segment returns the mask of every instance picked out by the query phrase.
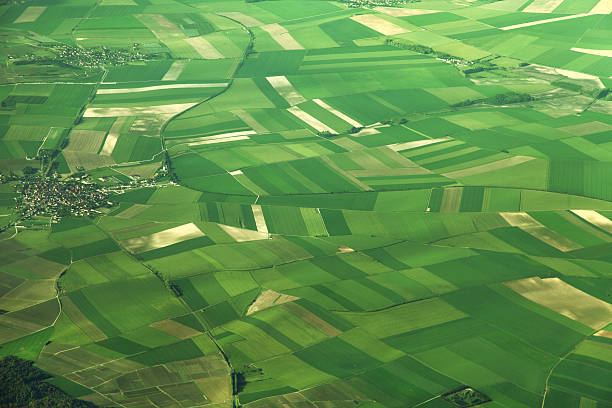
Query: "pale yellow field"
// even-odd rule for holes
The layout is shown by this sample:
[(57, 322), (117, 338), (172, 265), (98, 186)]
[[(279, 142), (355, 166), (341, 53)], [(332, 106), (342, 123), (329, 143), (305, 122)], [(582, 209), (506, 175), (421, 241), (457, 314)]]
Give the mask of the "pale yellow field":
[(278, 23), (273, 23), (275, 24), (270, 24), (261, 26), (261, 28), (269, 34), (283, 49), (288, 50), (295, 50), (304, 49), (304, 47), (295, 40), (287, 30)]
[(612, 322), (612, 305), (588, 294), (570, 285), (558, 278), (548, 278), (542, 279), (538, 277), (534, 277), (503, 283), (508, 287), (530, 300), (596, 330), (601, 329)]
[(589, 49), (575, 47), (574, 47), (570, 50), (577, 52), (594, 55), (609, 57), (612, 57), (612, 50)]
[(145, 87), (129, 88), (112, 88), (99, 89), (96, 94), (113, 94), (136, 93), (159, 90), (174, 89), (206, 88), (217, 87), (224, 87), (228, 85), (228, 83), (203, 83), (199, 84), (180, 84), (162, 85)]
[(312, 127), (316, 130), (320, 132), (328, 132), (332, 134), (338, 134), (338, 132), (333, 129), (320, 121), (311, 115), (296, 106), (292, 106), (286, 110), (288, 111), (299, 119)]
[(191, 45), (202, 58), (207, 59), (221, 59), (225, 58), (209, 41), (202, 37), (194, 37), (190, 38), (186, 38), (184, 41)]
[(363, 14), (351, 17), (352, 20), (357, 22), (365, 26), (386, 36), (389, 35), (393, 35), (402, 34), (410, 31), (384, 19), (374, 14)]
[(299, 299), (298, 297), (280, 293), (273, 290), (264, 290), (249, 307), (246, 314), (247, 316), (270, 307), (282, 304), (293, 301)]
[(206, 136), (198, 138), (181, 139), (181, 142), (187, 142), (187, 145), (192, 146), (201, 145), (212, 144), (235, 141), (242, 140), (248, 140), (250, 135), (257, 134), (253, 129), (249, 131), (243, 131), (233, 132), (210, 136)]
[(565, 0), (536, 0), (529, 5), (521, 12), (538, 13), (550, 13), (554, 11), (554, 9), (558, 7)]
[(573, 15), (540, 20), (524, 23), (503, 27), (498, 28), (504, 30), (512, 30), (527, 27), (550, 23), (554, 22), (567, 20), (571, 19), (580, 18), (587, 16), (589, 14), (577, 14)]
[(612, 13), (612, 0), (600, 0), (589, 12), (589, 14), (602, 14), (607, 15), (611, 13)]
[(138, 253), (160, 248), (175, 244), (187, 240), (204, 236), (205, 235), (193, 222), (172, 228), (152, 234), (120, 241), (121, 244), (129, 251), (133, 253)]
[(221, 224), (218, 225), (231, 237), (238, 242), (252, 241), (257, 240), (263, 240), (269, 238), (269, 234), (262, 232), (239, 228)]
[(441, 12), (437, 10), (417, 9), (399, 8), (393, 7), (375, 7), (374, 10), (395, 17), (403, 17), (420, 15), (436, 13)]
[(396, 152), (400, 152), (406, 150), (438, 143), (445, 141), (450, 140), (449, 136), (444, 138), (432, 139), (427, 139), (408, 142), (396, 144), (387, 145), (387, 147)]
[(612, 221), (606, 217), (593, 210), (572, 210), (573, 213), (584, 220), (592, 225), (605, 231), (612, 234)]
[(115, 148), (117, 142), (120, 135), (120, 131), (127, 119), (127, 117), (120, 117), (115, 120), (105, 140), (100, 153), (102, 155), (110, 156)]
[(363, 127), (365, 126), (351, 118), (347, 115), (337, 110), (329, 105), (321, 99), (313, 99), (313, 103), (314, 102), (321, 107), (351, 125), (355, 127)]
[(189, 60), (175, 60), (172, 64), (162, 79), (162, 81), (173, 81), (178, 79), (186, 66)]
[(112, 117), (129, 116), (152, 115), (174, 115), (183, 111), (197, 104), (195, 103), (184, 103), (182, 104), (174, 104), (153, 106), (141, 107), (117, 108), (89, 108), (84, 112), (84, 117)]
[(291, 106), (299, 104), (307, 101), (293, 86), (285, 76), (273, 76), (269, 77), (266, 77), (267, 80), (274, 89), (278, 92), (280, 96), (284, 98)]
[(261, 206), (253, 204), (251, 207), (258, 231), (264, 233), (268, 233), (268, 229)]
[(23, 12), (13, 23), (28, 23), (36, 21), (42, 14), (47, 8), (46, 6), (28, 6)]
[(565, 252), (582, 248), (582, 246), (570, 240), (564, 236), (546, 227), (533, 218), (528, 213), (520, 212), (510, 213), (506, 212), (500, 214), (510, 226), (517, 227), (543, 242), (563, 252)]

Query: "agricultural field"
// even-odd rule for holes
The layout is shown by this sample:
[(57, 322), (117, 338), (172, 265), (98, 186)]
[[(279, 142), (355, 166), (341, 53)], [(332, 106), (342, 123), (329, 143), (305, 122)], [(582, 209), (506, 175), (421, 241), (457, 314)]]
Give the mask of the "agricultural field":
[(27, 0), (0, 4), (0, 364), (17, 356), (48, 375), (44, 382), (86, 406), (110, 407), (311, 408), (612, 408), (612, 0), (257, 0)]

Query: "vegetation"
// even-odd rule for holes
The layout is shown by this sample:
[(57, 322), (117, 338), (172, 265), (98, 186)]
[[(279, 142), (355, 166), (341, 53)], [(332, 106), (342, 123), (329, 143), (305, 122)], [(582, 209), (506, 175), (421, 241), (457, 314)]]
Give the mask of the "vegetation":
[(53, 377), (33, 366), (33, 362), (14, 357), (5, 357), (0, 359), (0, 406), (8, 408), (28, 407), (35, 408), (50, 408), (55, 407), (80, 408), (95, 407), (95, 405), (85, 401), (75, 399), (45, 381)]
[(531, 94), (512, 92), (506, 92), (508, 93), (498, 94), (488, 98), (474, 99), (469, 99), (455, 104), (452, 106), (459, 107), (463, 107), (472, 105), (482, 103), (493, 105), (504, 105), (520, 103), (529, 102), (534, 100), (534, 98)]
[(442, 396), (443, 399), (454, 404), (459, 407), (471, 407), (483, 404), (492, 400), (484, 394), (470, 387), (466, 386), (462, 388), (448, 393), (447, 393)]

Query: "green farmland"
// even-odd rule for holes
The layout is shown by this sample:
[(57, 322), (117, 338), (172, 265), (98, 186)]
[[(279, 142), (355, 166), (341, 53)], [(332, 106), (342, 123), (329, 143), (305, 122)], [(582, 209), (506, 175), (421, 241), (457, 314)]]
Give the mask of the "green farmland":
[(612, 408), (612, 0), (8, 0), (0, 3), (0, 406), (34, 406), (43, 394), (62, 406), (141, 408)]

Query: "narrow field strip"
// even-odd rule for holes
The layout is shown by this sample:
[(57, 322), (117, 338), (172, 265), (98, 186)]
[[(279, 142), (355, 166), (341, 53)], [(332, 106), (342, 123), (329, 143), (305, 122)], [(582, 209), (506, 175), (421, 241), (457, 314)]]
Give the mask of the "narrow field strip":
[(389, 15), (393, 17), (404, 17), (420, 15), (437, 13), (441, 12), (437, 10), (417, 9), (400, 8), (392, 7), (375, 7), (374, 10)]
[(538, 277), (533, 277), (505, 283), (503, 284), (528, 299), (596, 330), (600, 329), (608, 325), (612, 320), (612, 305), (604, 301), (594, 297), (570, 285), (558, 278), (548, 278), (542, 279)]
[(162, 78), (162, 81), (173, 81), (178, 79), (189, 61), (187, 60), (175, 60), (172, 64), (166, 73)]
[(120, 135), (120, 130), (123, 125), (126, 121), (128, 117), (118, 117), (115, 121), (110, 129), (100, 153), (102, 155), (110, 156), (115, 148), (117, 142)]
[(228, 83), (206, 83), (202, 84), (182, 84), (162, 85), (146, 87), (130, 88), (115, 88), (99, 89), (95, 94), (114, 94), (135, 93), (151, 91), (171, 89), (180, 89), (203, 88), (211, 88), (224, 87), (228, 85)]
[(341, 112), (332, 107), (320, 99), (313, 99), (313, 103), (314, 102), (321, 107), (346, 122), (355, 127), (364, 127), (362, 124), (353, 119)]
[(420, 140), (402, 143), (396, 144), (387, 145), (387, 147), (396, 152), (399, 152), (416, 148), (430, 145), (450, 140), (452, 139), (448, 137), (444, 137), (446, 138), (428, 139)]
[(265, 233), (268, 233), (268, 229), (261, 206), (253, 204), (251, 206), (254, 218), (256, 223), (257, 229), (257, 231)]
[(334, 134), (339, 134), (335, 130), (328, 126), (323, 123), (303, 110), (296, 106), (291, 107), (286, 110), (299, 119), (315, 129), (320, 132), (328, 132)]
[(500, 27), (499, 29), (504, 31), (517, 29), (527, 27), (550, 23), (567, 20), (585, 17), (590, 15), (585, 13), (581, 13), (583, 14), (578, 14), (567, 16), (560, 17), (541, 20), (518, 24), (504, 27)]
[(179, 142), (186, 142), (190, 146), (221, 143), (225, 142), (243, 140), (248, 140), (249, 136), (258, 133), (253, 130), (246, 131), (242, 131), (232, 132), (210, 136), (206, 136), (198, 138), (194, 138), (179, 140)]
[(612, 50), (607, 50), (589, 49), (574, 47), (570, 49), (572, 50), (571, 51), (579, 52), (581, 53), (595, 55), (607, 57), (612, 57)]
[(395, 35), (410, 32), (410, 31), (397, 25), (382, 18), (376, 15), (372, 14), (364, 14), (351, 17), (352, 20), (357, 22), (367, 27), (384, 35)]
[(83, 115), (85, 117), (112, 117), (129, 116), (152, 115), (173, 115), (181, 112), (197, 104), (198, 103), (184, 103), (182, 104), (178, 104), (162, 105), (143, 107), (117, 108), (88, 108)]
[(530, 161), (534, 159), (533, 157), (523, 156), (517, 156), (505, 159), (504, 159), (490, 163), (465, 169), (441, 174), (444, 176), (450, 178), (454, 178), (470, 176), (483, 173), (501, 169), (514, 166)]
[(275, 24), (270, 24), (261, 26), (261, 28), (269, 34), (275, 42), (276, 41), (284, 50), (299, 50), (305, 48), (295, 40), (287, 30), (278, 23), (273, 23)]
[(535, 238), (560, 251), (565, 252), (582, 248), (582, 246), (570, 240), (564, 236), (546, 227), (533, 218), (528, 214), (524, 212), (517, 212), (513, 213), (500, 213), (500, 216), (511, 226), (519, 228)]
[(307, 101), (307, 99), (303, 96), (296, 90), (288, 79), (284, 76), (269, 76), (271, 77), (266, 77), (266, 79), (274, 89), (278, 92), (280, 96), (284, 98), (291, 106), (299, 104)]

